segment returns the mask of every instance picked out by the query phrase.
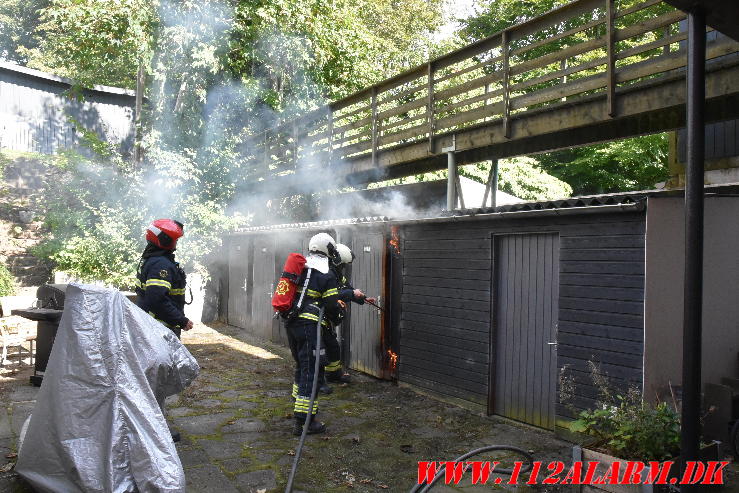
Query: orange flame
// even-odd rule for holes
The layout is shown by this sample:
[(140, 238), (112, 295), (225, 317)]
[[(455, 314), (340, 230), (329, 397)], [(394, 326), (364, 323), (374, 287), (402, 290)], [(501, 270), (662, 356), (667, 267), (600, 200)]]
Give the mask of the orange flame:
[(396, 369), (397, 363), (398, 355), (395, 353), (390, 349), (388, 349), (387, 352), (389, 360), (389, 369), (391, 373), (394, 373)]
[(395, 251), (396, 254), (400, 254), (400, 250), (399, 245), (400, 247), (398, 231), (398, 226), (392, 226), (391, 229), (391, 238), (388, 243), (392, 246)]

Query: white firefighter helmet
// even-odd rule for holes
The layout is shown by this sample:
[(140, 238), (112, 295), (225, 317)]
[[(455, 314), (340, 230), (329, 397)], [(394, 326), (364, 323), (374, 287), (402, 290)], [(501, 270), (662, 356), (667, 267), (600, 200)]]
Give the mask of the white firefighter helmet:
[(319, 252), (331, 257), (335, 255), (336, 249), (336, 242), (333, 237), (326, 233), (320, 233), (315, 235), (310, 239), (309, 246), (309, 252)]
[(336, 246), (340, 259), (341, 264), (348, 264), (352, 262), (355, 257), (353, 253), (349, 247), (343, 244), (338, 243)]

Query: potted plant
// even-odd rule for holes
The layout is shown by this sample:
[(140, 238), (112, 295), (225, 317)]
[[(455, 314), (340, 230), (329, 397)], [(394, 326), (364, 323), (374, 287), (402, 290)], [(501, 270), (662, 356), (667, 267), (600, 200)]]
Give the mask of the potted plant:
[[(573, 460), (585, 463), (592, 461), (600, 463), (594, 477), (602, 477), (611, 469), (613, 462), (619, 462), (619, 475), (623, 477), (629, 461), (650, 462), (674, 461), (667, 480), (679, 475), (680, 433), (680, 411), (674, 395), (671, 403), (660, 401), (654, 404), (645, 401), (639, 388), (631, 388), (626, 392), (618, 394), (609, 386), (607, 378), (594, 363), (590, 362), (592, 380), (600, 395), (598, 406), (593, 409), (579, 411), (577, 420), (570, 422), (570, 430), (585, 436), (584, 445), (573, 447)], [(581, 491), (586, 492), (604, 491), (614, 493), (659, 491), (657, 485), (629, 485), (600, 484), (582, 486)], [(702, 455), (704, 460), (718, 460), (719, 450), (714, 444), (712, 449), (704, 449)], [(646, 468), (642, 473), (642, 479), (650, 472)]]

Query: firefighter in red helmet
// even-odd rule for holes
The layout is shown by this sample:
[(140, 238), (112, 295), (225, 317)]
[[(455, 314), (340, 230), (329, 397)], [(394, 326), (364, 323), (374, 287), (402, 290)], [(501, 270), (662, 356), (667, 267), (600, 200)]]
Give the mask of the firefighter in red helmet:
[(171, 219), (157, 219), (147, 228), (146, 235), (147, 245), (143, 253), (138, 267), (136, 292), (138, 296), (137, 305), (175, 333), (179, 339), (182, 330), (188, 330), (192, 328), (192, 322), (184, 315), (186, 277), (184, 272), (174, 258), (174, 253), (178, 239), (182, 237), (184, 233), (182, 223)]
[[(178, 239), (184, 235), (183, 224), (171, 219), (158, 219), (148, 226), (146, 234), (147, 245), (141, 257), (137, 272), (137, 305), (168, 328), (179, 338), (182, 330), (190, 330), (194, 324), (184, 315), (186, 275), (175, 260), (174, 253)], [(170, 430), (174, 442), (180, 442), (180, 432)], [(157, 399), (163, 414), (166, 414), (164, 399), (158, 396)]]

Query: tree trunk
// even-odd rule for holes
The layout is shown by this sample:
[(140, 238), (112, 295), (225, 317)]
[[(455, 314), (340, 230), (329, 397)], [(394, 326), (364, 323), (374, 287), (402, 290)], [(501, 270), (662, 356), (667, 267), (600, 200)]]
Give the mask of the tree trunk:
[(133, 161), (135, 165), (139, 164), (141, 162), (143, 155), (141, 144), (143, 138), (142, 131), (142, 117), (143, 95), (145, 88), (145, 71), (143, 61), (140, 61), (137, 74), (136, 85), (135, 105), (134, 136)]
[(180, 113), (182, 109), (184, 102), (185, 94), (187, 90), (187, 81), (188, 73), (183, 74), (183, 79), (180, 86), (176, 99), (174, 107), (174, 113)]

